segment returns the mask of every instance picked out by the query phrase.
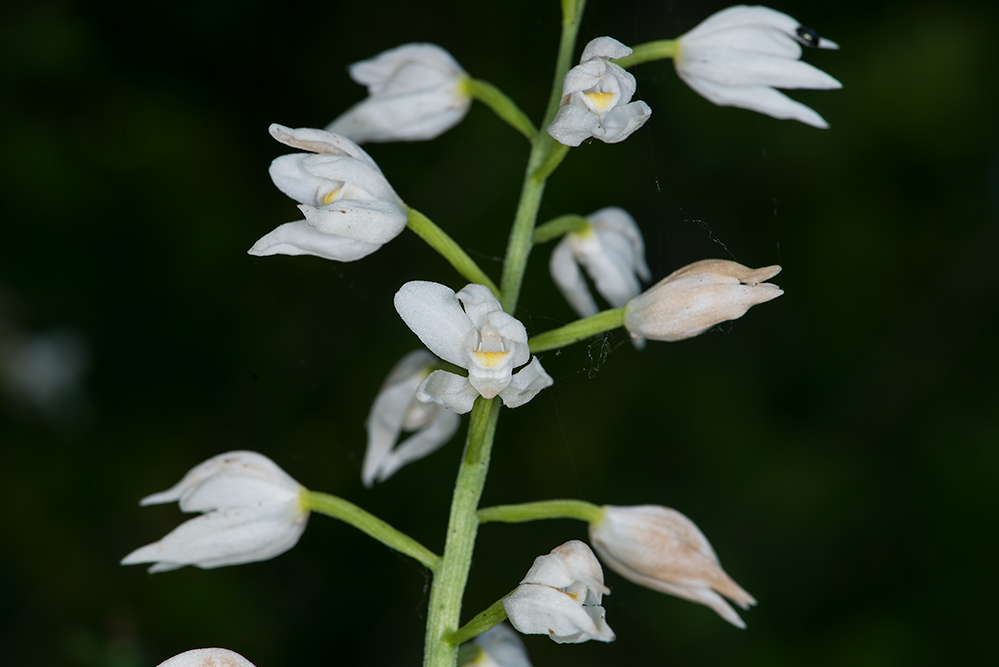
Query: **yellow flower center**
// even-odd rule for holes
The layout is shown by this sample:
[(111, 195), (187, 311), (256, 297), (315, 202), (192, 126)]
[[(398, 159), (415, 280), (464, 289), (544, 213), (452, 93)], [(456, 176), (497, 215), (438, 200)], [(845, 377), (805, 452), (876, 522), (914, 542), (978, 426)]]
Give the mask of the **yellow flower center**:
[(617, 95), (613, 92), (590, 92), (584, 94), (592, 108), (598, 111), (605, 111), (612, 107), (615, 103)]
[(328, 205), (337, 200), (343, 188), (342, 187), (329, 192), (320, 199), (321, 205)]
[(491, 351), (475, 350), (473, 353), (477, 361), (482, 367), (491, 369), (499, 366), (510, 352), (510, 350), (502, 351)]

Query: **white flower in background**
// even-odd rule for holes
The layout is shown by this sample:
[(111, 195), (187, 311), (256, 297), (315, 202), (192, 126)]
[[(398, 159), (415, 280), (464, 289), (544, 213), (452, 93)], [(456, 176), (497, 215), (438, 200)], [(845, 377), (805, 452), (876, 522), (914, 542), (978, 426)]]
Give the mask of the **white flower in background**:
[(598, 293), (614, 308), (624, 307), (630, 300), (641, 292), (641, 281), (649, 281), (651, 275), (645, 259), (644, 244), (640, 230), (630, 214), (618, 207), (608, 207), (586, 216), (590, 224), (586, 229), (566, 234), (553, 251), (550, 261), (550, 270), (556, 285), (576, 312), (582, 317), (596, 315), (600, 310), (591, 295), (579, 266), (582, 266), (593, 281)]
[(611, 593), (603, 582), (603, 573), (599, 563), (590, 548), (582, 541), (572, 540), (554, 549), (550, 554), (538, 557), (521, 583), (503, 602), (510, 623), (520, 632), (526, 634), (545, 634), (558, 643), (579, 643), (593, 639), (608, 642), (616, 638), (604, 619), (604, 609), (601, 605), (602, 596)]
[(187, 651), (162, 662), (158, 667), (255, 667), (252, 663), (239, 654), (229, 650), (220, 648), (207, 648)]
[(304, 488), (267, 457), (252, 451), (233, 451), (213, 457), (190, 470), (178, 484), (166, 491), (147, 496), (140, 501), (141, 506), (178, 501), (182, 511), (205, 513), (182, 524), (159, 541), (137, 549), (123, 559), (120, 564), (154, 563), (149, 572), (169, 571), (189, 564), (206, 569), (270, 559), (292, 548), (305, 530), (308, 514), (299, 497)]
[(525, 648), (518, 634), (506, 624), (503, 623), (474, 638), (468, 645), (463, 645), (459, 654), (459, 667), (532, 667)]
[[(536, 357), (531, 360), (526, 330), (521, 322), (505, 312), (490, 290), (483, 285), (469, 284), (456, 294), (450, 288), (433, 282), (413, 281), (405, 284), (395, 295), (395, 306), (401, 317), (432, 353), (444, 360), (468, 370), (468, 378), (441, 370), (433, 371), (420, 385), (417, 394), (419, 400), (436, 402), (461, 414), (470, 411), (476, 398), (480, 395), (488, 399), (499, 396), (507, 407), (517, 407), (529, 401), (542, 389), (554, 383)], [(531, 363), (514, 374), (514, 369), (528, 363), (529, 359)]]
[(583, 52), (579, 65), (569, 70), (564, 77), (562, 105), (546, 131), (555, 139), (566, 146), (578, 146), (586, 139), (594, 137), (606, 143), (616, 143), (624, 140), (645, 123), (651, 115), (651, 108), (642, 101), (630, 102), (636, 90), (635, 78), (619, 66), (607, 60), (613, 58), (623, 58), (631, 53), (632, 49), (609, 37), (599, 37), (589, 42)]
[(4, 330), (4, 323), (0, 319), (0, 386), (14, 403), (28, 403), (53, 422), (71, 421), (86, 415), (88, 404), (82, 381), (89, 364), (88, 345), (81, 335), (69, 329), (57, 329), (38, 334), (24, 334), (11, 327), (9, 332)]
[(467, 74), (447, 51), (435, 44), (415, 43), (403, 45), (385, 52), (371, 59), (355, 63), (349, 67), (350, 76), (358, 83), (366, 86), (370, 96), (351, 108), (326, 127), (327, 131), (343, 135), (358, 143), (427, 140), (435, 138), (461, 121), (471, 105), (471, 96), (463, 89)]
[(283, 224), (259, 240), (248, 252), (252, 255), (311, 255), (339, 261), (353, 261), (369, 255), (403, 231), (409, 218), (403, 203), (370, 156), (349, 139), (320, 130), (304, 128), (292, 129), (273, 123), (269, 131), (275, 139), (287, 145), (311, 152), (290, 154), (275, 158), (269, 169), (272, 180), (280, 190), (299, 203), (306, 220)]
[(701, 260), (679, 269), (628, 303), (624, 313), (624, 325), (633, 338), (642, 338), (662, 341), (676, 341), (696, 336), (724, 321), (737, 319), (745, 314), (750, 307), (774, 299), (784, 292), (774, 284), (762, 282), (780, 273), (781, 267), (775, 265), (753, 270), (735, 262), (724, 260)]
[[(394, 366), (373, 404), (366, 423), (368, 438), (367, 448), (362, 470), (362, 482), (369, 488), (376, 482), (383, 482), (405, 465), (430, 454), (449, 441), (458, 428), (460, 421), (459, 415), (435, 403), (419, 401), (416, 397), (417, 390), (423, 381), (440, 362), (423, 349), (408, 354)], [(397, 445), (395, 445), (403, 431), (415, 433)]]
[(717, 105), (741, 107), (782, 119), (794, 119), (819, 128), (828, 128), (828, 123), (812, 109), (787, 97), (776, 89), (837, 89), (843, 87), (837, 80), (818, 69), (799, 60), (802, 53), (801, 45), (829, 49), (838, 49), (838, 45), (828, 40), (820, 38), (816, 32), (801, 25), (790, 16), (766, 7), (739, 5), (718, 12), (678, 39), (675, 64), (678, 74), (693, 90)]
[(627, 507), (604, 506), (604, 515), (590, 526), (590, 539), (598, 555), (607, 566), (631, 581), (649, 588), (708, 606), (729, 622), (741, 629), (746, 625), (721, 595), (726, 596), (745, 610), (757, 601), (725, 573), (707, 539), (694, 523), (678, 511), (666, 507), (647, 505)]

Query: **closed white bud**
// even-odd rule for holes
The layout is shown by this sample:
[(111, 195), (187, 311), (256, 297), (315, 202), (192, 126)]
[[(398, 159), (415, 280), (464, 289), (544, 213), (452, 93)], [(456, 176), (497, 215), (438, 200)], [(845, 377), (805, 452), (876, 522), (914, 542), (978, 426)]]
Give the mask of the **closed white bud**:
[(600, 559), (614, 571), (633, 582), (655, 590), (706, 605), (735, 626), (744, 628), (745, 624), (722, 596), (727, 597), (744, 609), (757, 602), (724, 572), (708, 540), (692, 521), (678, 511), (660, 506), (647, 505), (627, 507), (605, 506), (603, 516), (590, 526), (590, 538)]
[(677, 270), (627, 304), (624, 315), (624, 325), (632, 337), (663, 341), (676, 341), (697, 336), (719, 323), (741, 317), (753, 306), (773, 299), (784, 293), (775, 285), (763, 282), (780, 272), (781, 267), (775, 265), (754, 270), (729, 260), (702, 260)]

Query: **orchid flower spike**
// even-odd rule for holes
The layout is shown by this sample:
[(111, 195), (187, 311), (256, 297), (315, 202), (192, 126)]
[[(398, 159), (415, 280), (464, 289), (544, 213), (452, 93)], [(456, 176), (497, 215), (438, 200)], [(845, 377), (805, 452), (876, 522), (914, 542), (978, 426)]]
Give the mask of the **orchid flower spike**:
[(143, 506), (177, 501), (183, 512), (200, 512), (204, 514), (182, 524), (159, 541), (137, 549), (122, 559), (121, 564), (153, 563), (150, 573), (173, 570), (190, 564), (204, 569), (268, 560), (292, 548), (305, 530), (308, 514), (300, 498), (304, 488), (266, 456), (250, 451), (233, 451), (213, 457), (190, 470), (178, 484), (168, 490), (145, 497), (139, 503)]
[(458, 667), (532, 667), (523, 643), (518, 635), (509, 625), (502, 623), (474, 638), (471, 642), (462, 646), (459, 656)]
[(566, 146), (578, 146), (586, 139), (594, 137), (606, 143), (617, 143), (623, 141), (646, 122), (652, 113), (650, 107), (643, 101), (630, 102), (637, 88), (634, 77), (609, 59), (624, 58), (633, 50), (611, 37), (599, 37), (589, 42), (583, 52), (579, 65), (569, 70), (563, 80), (563, 103), (546, 131), (555, 139)]
[(601, 560), (614, 571), (637, 584), (708, 606), (727, 621), (740, 628), (746, 625), (722, 596), (726, 596), (744, 609), (756, 604), (756, 600), (725, 573), (707, 539), (692, 521), (678, 511), (660, 506), (647, 505), (627, 507), (605, 506), (603, 516), (589, 527), (590, 539)]
[(275, 158), (270, 167), (271, 178), (280, 190), (297, 202), (306, 219), (284, 224), (263, 237), (248, 251), (252, 255), (311, 255), (338, 261), (354, 261), (372, 253), (401, 233), (407, 224), (408, 214), (402, 202), (371, 157), (357, 145), (345, 137), (320, 130), (303, 128), (295, 129), (273, 124), (269, 132), (281, 143), (310, 152), (289, 154)]
[(644, 243), (641, 232), (631, 215), (619, 207), (608, 207), (586, 216), (589, 224), (585, 229), (568, 233), (557, 245), (550, 258), (550, 269), (553, 279), (560, 291), (581, 318), (596, 315), (600, 310), (590, 293), (579, 267), (582, 266), (593, 281), (597, 292), (614, 308), (621, 308), (641, 292), (641, 281), (647, 281), (652, 277), (645, 259)]
[[(434, 354), (446, 361), (469, 371), (467, 378), (442, 370), (434, 371), (422, 381), (417, 391), (418, 400), (435, 402), (460, 414), (469, 413), (478, 395), (488, 399), (499, 396), (507, 407), (518, 407), (529, 401), (540, 391), (554, 382), (535, 357), (531, 358), (528, 346), (526, 329), (520, 321), (505, 312), (493, 294), (483, 285), (469, 284), (456, 294), (448, 287), (433, 282), (413, 281), (405, 284), (395, 295), (395, 307), (406, 324)], [(514, 368), (529, 364), (514, 374)]]
[(556, 643), (579, 643), (593, 639), (610, 643), (616, 637), (604, 620), (605, 612), (601, 605), (602, 596), (611, 593), (603, 582), (603, 573), (599, 563), (590, 548), (582, 541), (572, 540), (554, 549), (550, 554), (538, 557), (521, 583), (503, 602), (510, 623), (522, 634), (546, 634)]
[(207, 648), (192, 650), (179, 654), (159, 664), (158, 667), (255, 667), (252, 663), (238, 653), (223, 648)]
[(787, 97), (776, 89), (837, 89), (842, 87), (841, 83), (821, 70), (801, 61), (802, 45), (824, 49), (839, 49), (837, 44), (821, 37), (813, 30), (803, 26), (788, 15), (766, 7), (739, 5), (718, 12), (678, 39), (675, 65), (678, 75), (696, 92), (717, 105), (741, 107), (782, 119), (794, 119), (818, 128), (828, 128), (828, 123), (812, 109)]
[(350, 77), (358, 83), (367, 86), (370, 96), (351, 108), (326, 127), (327, 131), (345, 136), (358, 143), (429, 140), (437, 137), (460, 122), (468, 112), (472, 99), (465, 89), (467, 75), (450, 53), (435, 44), (411, 43), (386, 51), (371, 59), (355, 63), (349, 67)]
[(781, 289), (770, 283), (762, 282), (780, 273), (781, 267), (775, 265), (754, 270), (729, 260), (701, 260), (677, 270), (627, 304), (624, 313), (624, 325), (632, 337), (671, 342), (696, 336), (722, 322), (740, 318), (753, 306), (773, 299), (784, 293)]
[[(362, 481), (369, 489), (376, 482), (383, 482), (405, 465), (430, 454), (448, 442), (458, 429), (460, 418), (455, 412), (445, 409), (436, 403), (419, 401), (416, 396), (418, 387), (440, 362), (425, 350), (418, 350), (407, 355), (394, 366), (373, 404), (366, 423), (368, 435), (367, 448), (362, 470)], [(415, 432), (397, 446), (400, 434), (404, 432)]]

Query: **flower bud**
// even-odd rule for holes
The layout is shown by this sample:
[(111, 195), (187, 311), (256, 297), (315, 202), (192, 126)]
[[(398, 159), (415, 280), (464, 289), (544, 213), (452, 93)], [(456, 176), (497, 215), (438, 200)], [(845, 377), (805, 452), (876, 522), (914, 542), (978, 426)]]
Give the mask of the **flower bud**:
[(627, 507), (605, 506), (603, 516), (590, 526), (590, 539), (601, 560), (613, 570), (633, 582), (646, 587), (708, 606), (733, 625), (744, 629), (745, 623), (722, 597), (726, 596), (744, 609), (757, 602), (724, 572), (708, 540), (692, 521), (678, 511), (660, 506), (646, 505)]
[(784, 293), (775, 285), (763, 282), (780, 272), (781, 267), (775, 265), (753, 270), (732, 261), (712, 259), (695, 262), (674, 272), (627, 304), (624, 315), (624, 325), (632, 337), (664, 341), (677, 341), (696, 336), (722, 322), (739, 318), (752, 306), (771, 300)]

